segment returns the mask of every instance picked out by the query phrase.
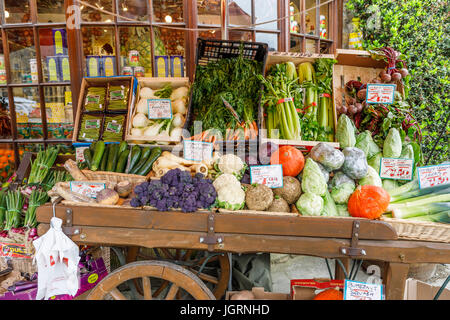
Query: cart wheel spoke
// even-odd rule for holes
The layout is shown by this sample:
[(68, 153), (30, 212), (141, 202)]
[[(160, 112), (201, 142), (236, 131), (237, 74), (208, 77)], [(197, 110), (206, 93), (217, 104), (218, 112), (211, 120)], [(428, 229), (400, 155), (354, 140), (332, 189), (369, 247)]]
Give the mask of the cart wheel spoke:
[(161, 285), (155, 292), (153, 295), (154, 298), (158, 297), (164, 289), (168, 286), (169, 282), (168, 281), (164, 281)]
[(193, 250), (192, 249), (188, 249), (185, 253), (181, 259), (183, 261), (187, 261), (191, 256), (193, 252)]
[(110, 291), (110, 295), (116, 300), (129, 300), (116, 288), (114, 288), (114, 289)]
[(173, 300), (175, 296), (179, 290), (179, 288), (176, 284), (172, 284), (168, 293), (165, 299), (166, 300)]
[(175, 258), (169, 250), (165, 248), (161, 248), (161, 251), (165, 254), (168, 259), (175, 260)]
[(199, 278), (203, 280), (217, 285), (219, 283), (219, 279), (218, 278), (211, 275), (210, 275), (203, 273), (197, 273), (197, 271), (191, 268), (189, 268), (192, 272), (196, 274)]
[(152, 300), (151, 283), (150, 278), (148, 277), (143, 277), (142, 280), (143, 285), (144, 299), (147, 300)]

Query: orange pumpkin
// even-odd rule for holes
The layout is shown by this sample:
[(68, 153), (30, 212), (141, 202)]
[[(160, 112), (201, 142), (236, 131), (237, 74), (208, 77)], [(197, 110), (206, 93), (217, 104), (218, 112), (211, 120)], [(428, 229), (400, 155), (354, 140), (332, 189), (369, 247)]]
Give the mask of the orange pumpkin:
[(390, 202), (390, 197), (389, 193), (382, 188), (378, 186), (370, 185), (363, 185), (358, 187), (350, 197), (348, 203), (348, 211), (352, 217), (359, 217), (371, 219), (376, 219), (380, 217), (386, 210)]
[(291, 176), (296, 177), (303, 169), (305, 160), (302, 152), (298, 149), (292, 146), (281, 146), (271, 155), (270, 162), (272, 164), (281, 164), (283, 171), (283, 176)]
[(317, 294), (313, 299), (314, 300), (343, 300), (343, 294), (340, 290), (334, 289), (327, 289)]

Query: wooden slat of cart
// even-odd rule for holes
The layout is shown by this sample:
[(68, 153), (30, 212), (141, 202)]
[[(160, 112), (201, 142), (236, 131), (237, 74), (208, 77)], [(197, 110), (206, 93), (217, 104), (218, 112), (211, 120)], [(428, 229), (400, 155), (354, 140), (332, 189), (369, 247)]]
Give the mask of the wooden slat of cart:
[[(222, 233), (223, 243), (214, 245), (214, 250), (237, 253), (243, 253), (264, 252), (294, 254), (333, 258), (343, 258), (347, 256), (340, 254), (339, 248), (350, 244), (350, 239), (307, 237), (257, 235)], [(204, 236), (202, 232), (179, 231), (100, 227), (85, 226), (81, 228), (81, 233), (72, 237), (73, 241), (79, 244), (135, 246), (165, 248), (186, 248), (202, 250), (207, 250), (208, 246), (199, 242), (199, 237)], [(360, 240), (357, 246), (367, 252), (363, 259), (400, 263), (448, 263), (450, 259), (449, 244), (416, 241), (392, 240), (377, 241), (373, 240)], [(38, 233), (43, 234), (48, 230), (49, 224), (41, 223), (38, 227)]]
[[(332, 238), (351, 238), (354, 218), (346, 218), (273, 216), (250, 214), (241, 214), (215, 213), (215, 233), (232, 233), (254, 235), (294, 236)], [(56, 210), (56, 216), (64, 220), (68, 208), (73, 209), (73, 226), (95, 226), (121, 228), (133, 228), (180, 231), (207, 232), (207, 222), (208, 212), (186, 213), (174, 211), (166, 212), (140, 210), (129, 208), (97, 208), (57, 205)], [(384, 222), (364, 219), (358, 219), (360, 223), (359, 239), (376, 240), (394, 240), (398, 238), (394, 229), (388, 224)], [(52, 216), (52, 208), (49, 204), (38, 208), (37, 213), (37, 221), (43, 223), (48, 223)]]

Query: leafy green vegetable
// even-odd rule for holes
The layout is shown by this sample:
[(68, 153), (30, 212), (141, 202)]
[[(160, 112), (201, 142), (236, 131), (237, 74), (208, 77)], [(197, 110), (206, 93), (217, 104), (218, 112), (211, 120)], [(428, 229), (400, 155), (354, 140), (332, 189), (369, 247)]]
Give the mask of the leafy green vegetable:
[(376, 172), (378, 173), (380, 170), (380, 166), (382, 155), (382, 153), (380, 152), (376, 154), (369, 159), (366, 161), (368, 161), (368, 165), (375, 169)]
[(336, 204), (345, 204), (349, 201), (348, 200), (356, 188), (350, 183), (344, 183), (340, 185), (332, 188), (331, 195)]
[(319, 196), (315, 194), (308, 192), (304, 192), (300, 197), (296, 203), (296, 206), (302, 215), (320, 216), (322, 212), (324, 205), (324, 200)]
[(392, 179), (383, 179), (382, 181), (382, 185), (383, 189), (384, 189), (389, 192), (389, 191), (394, 190), (400, 187), (397, 181)]
[(369, 165), (367, 175), (363, 178), (358, 181), (358, 184), (361, 185), (373, 185), (377, 186), (382, 187), (382, 181), (375, 169), (370, 166)]
[(355, 129), (353, 122), (351, 121), (349, 117), (344, 114), (342, 114), (339, 118), (338, 120), (336, 134), (336, 138), (337, 140), (340, 144), (340, 148), (343, 149), (347, 147), (354, 147), (356, 142)]
[(336, 205), (337, 211), (339, 216), (348, 217), (350, 217), (350, 215), (348, 211), (348, 207), (347, 204), (338, 204)]
[(383, 157), (395, 158), (399, 157), (402, 151), (402, 140), (399, 131), (395, 128), (390, 128), (387, 136), (384, 142), (383, 147)]
[(356, 137), (356, 141), (355, 146), (356, 147), (364, 151), (365, 154), (367, 159), (371, 158), (375, 155), (381, 151), (377, 144), (373, 141), (372, 137), (372, 133), (367, 130), (366, 130), (360, 134)]
[(336, 205), (329, 191), (327, 189), (326, 192), (324, 196), (321, 198), (324, 200), (324, 204), (323, 209), (321, 215), (324, 216), (337, 216), (339, 215), (337, 210)]
[(321, 170), (317, 163), (312, 159), (308, 158), (305, 165), (303, 170), (302, 181), (302, 188), (303, 192), (311, 193), (322, 196), (326, 193), (327, 189), (327, 183)]

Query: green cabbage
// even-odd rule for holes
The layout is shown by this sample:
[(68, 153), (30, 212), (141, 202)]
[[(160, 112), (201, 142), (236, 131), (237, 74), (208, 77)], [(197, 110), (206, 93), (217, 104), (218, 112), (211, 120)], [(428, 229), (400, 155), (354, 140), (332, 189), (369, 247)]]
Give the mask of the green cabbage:
[(367, 175), (363, 178), (358, 181), (358, 184), (361, 185), (373, 185), (377, 186), (382, 187), (382, 181), (375, 169), (370, 166), (369, 165)]
[(348, 217), (350, 217), (350, 215), (348, 211), (348, 207), (347, 204), (338, 204), (337, 206), (336, 204), (337, 211), (339, 216)]
[(350, 183), (344, 183), (340, 185), (332, 188), (331, 195), (336, 204), (345, 204), (349, 201), (348, 200), (353, 193), (355, 189), (355, 186)]
[(321, 215), (324, 205), (324, 201), (321, 197), (317, 195), (312, 193), (307, 192), (302, 194), (296, 203), (296, 206), (302, 215), (306, 215), (319, 216)]
[(365, 154), (367, 159), (371, 158), (372, 157), (381, 151), (377, 144), (373, 141), (371, 132), (367, 130), (366, 130), (360, 134), (356, 137), (356, 142), (355, 147), (356, 147), (362, 150)]
[(337, 140), (340, 144), (340, 148), (343, 149), (347, 147), (354, 147), (356, 142), (355, 131), (356, 131), (354, 125), (352, 121), (349, 117), (344, 114), (343, 114), (339, 117), (336, 130), (336, 138)]
[(402, 150), (402, 142), (401, 137), (399, 131), (395, 128), (391, 128), (388, 133), (384, 142), (383, 147), (383, 157), (390, 158), (399, 158), (401, 154)]
[(307, 192), (315, 194), (320, 196), (324, 195), (327, 189), (327, 183), (322, 172), (320, 168), (316, 162), (310, 158), (308, 158), (305, 165), (303, 170), (302, 181), (302, 188), (303, 192)]
[(375, 169), (375, 170), (378, 174), (380, 171), (380, 167), (381, 163), (382, 153), (380, 152), (376, 154), (369, 159), (366, 161), (368, 161), (368, 165)]
[(326, 192), (324, 196), (321, 198), (324, 200), (324, 204), (323, 209), (321, 215), (324, 216), (338, 216), (338, 212), (336, 206), (336, 205), (329, 191), (327, 189)]
[(403, 146), (402, 151), (400, 157), (400, 158), (407, 159), (415, 159), (414, 155), (414, 151), (412, 145), (410, 144), (408, 144)]

